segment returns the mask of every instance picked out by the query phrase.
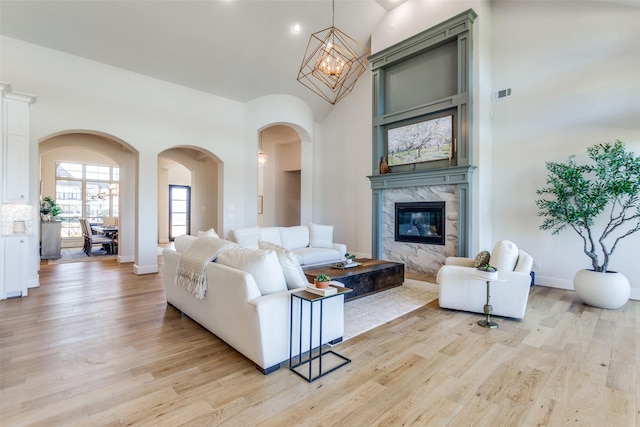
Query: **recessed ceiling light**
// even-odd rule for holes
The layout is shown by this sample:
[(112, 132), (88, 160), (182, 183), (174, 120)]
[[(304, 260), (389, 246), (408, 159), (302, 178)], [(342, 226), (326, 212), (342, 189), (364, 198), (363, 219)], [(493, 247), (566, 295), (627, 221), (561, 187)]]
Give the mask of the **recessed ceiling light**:
[(292, 25), (291, 25), (290, 29), (292, 33), (296, 34), (301, 32), (301, 25), (297, 23), (296, 23)]

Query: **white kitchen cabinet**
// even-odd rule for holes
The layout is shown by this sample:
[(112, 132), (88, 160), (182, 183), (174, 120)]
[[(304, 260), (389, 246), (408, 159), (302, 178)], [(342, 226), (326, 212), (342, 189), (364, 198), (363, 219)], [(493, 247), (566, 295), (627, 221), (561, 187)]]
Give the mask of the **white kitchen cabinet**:
[(29, 203), (29, 187), (30, 183), (29, 154), (29, 114), (30, 104), (35, 100), (34, 96), (12, 92), (9, 85), (1, 85), (3, 95), (2, 104), (2, 152), (1, 156), (3, 185), (2, 199), (3, 203)]
[(27, 296), (28, 290), (28, 279), (27, 275), (29, 246), (29, 239), (27, 235), (16, 235), (14, 236), (3, 236), (1, 240), (2, 242), (0, 251), (0, 255), (4, 264), (4, 269), (2, 275), (2, 287), (0, 290), (0, 299)]

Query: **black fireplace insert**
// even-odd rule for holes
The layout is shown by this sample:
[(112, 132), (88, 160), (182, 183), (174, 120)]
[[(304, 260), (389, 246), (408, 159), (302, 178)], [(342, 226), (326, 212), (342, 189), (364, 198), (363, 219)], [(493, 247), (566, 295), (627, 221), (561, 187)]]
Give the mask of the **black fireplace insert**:
[(407, 242), (437, 245), (445, 245), (445, 202), (441, 201), (433, 202), (408, 202), (395, 204), (395, 241), (402, 242)]

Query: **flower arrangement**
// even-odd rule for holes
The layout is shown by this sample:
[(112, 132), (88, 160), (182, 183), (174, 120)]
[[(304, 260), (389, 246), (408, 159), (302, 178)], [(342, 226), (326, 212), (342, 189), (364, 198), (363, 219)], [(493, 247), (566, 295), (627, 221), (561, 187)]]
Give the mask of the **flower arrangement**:
[(49, 196), (43, 198), (43, 200), (41, 204), (40, 211), (42, 215), (48, 215), (54, 217), (62, 213), (62, 210), (53, 199)]
[(356, 255), (355, 254), (351, 254), (347, 252), (348, 253), (344, 253), (346, 254), (344, 255), (346, 259), (350, 259), (352, 260), (354, 259)]

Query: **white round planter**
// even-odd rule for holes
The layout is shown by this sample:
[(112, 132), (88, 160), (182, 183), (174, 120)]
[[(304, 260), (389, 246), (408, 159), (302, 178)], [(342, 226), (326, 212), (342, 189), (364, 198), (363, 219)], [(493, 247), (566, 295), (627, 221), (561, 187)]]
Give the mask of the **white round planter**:
[(621, 273), (611, 271), (604, 273), (591, 270), (579, 270), (574, 277), (574, 288), (579, 298), (587, 304), (595, 307), (607, 309), (617, 309), (624, 305), (628, 300), (630, 296), (630, 284), (627, 278)]

